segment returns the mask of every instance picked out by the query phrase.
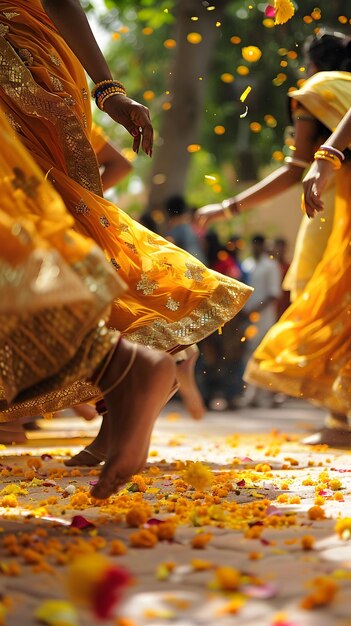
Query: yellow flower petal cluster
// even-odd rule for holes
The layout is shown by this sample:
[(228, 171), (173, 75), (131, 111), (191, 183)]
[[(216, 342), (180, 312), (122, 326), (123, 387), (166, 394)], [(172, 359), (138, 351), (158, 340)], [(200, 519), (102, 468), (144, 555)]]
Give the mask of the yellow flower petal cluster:
[(285, 24), (288, 20), (292, 18), (295, 12), (295, 8), (291, 0), (274, 0), (274, 7), (276, 12), (275, 15), (275, 23), (279, 25), (280, 24)]
[(197, 490), (201, 490), (209, 488), (211, 485), (213, 480), (213, 476), (212, 472), (209, 467), (200, 462), (189, 462), (186, 468), (183, 472), (182, 477), (185, 482), (189, 484)]

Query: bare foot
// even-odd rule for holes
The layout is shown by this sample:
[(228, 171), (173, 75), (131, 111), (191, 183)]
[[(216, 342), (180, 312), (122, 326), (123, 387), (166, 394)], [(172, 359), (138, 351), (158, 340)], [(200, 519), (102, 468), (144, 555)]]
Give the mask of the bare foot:
[(14, 422), (10, 422), (8, 423), (0, 423), (0, 444), (7, 445), (18, 444), (22, 444), (28, 441), (22, 424)]
[(110, 392), (104, 395), (108, 412), (109, 436), (109, 444), (107, 460), (100, 474), (99, 482), (92, 489), (92, 496), (99, 499), (107, 498), (126, 482), (134, 474), (142, 470), (146, 463), (153, 424), (170, 393), (176, 376), (176, 367), (172, 358), (167, 354), (148, 349), (141, 346), (134, 346), (122, 339), (119, 344), (109, 368), (103, 377), (100, 386), (102, 392), (110, 386), (118, 379), (130, 362), (133, 350), (136, 350), (135, 360), (129, 372), (119, 385)]
[(74, 406), (73, 409), (77, 415), (77, 416), (81, 417), (87, 421), (91, 421), (92, 420), (98, 416), (95, 406), (86, 403), (86, 404), (81, 403)]
[(179, 392), (186, 408), (192, 418), (196, 420), (202, 419), (206, 411), (206, 409), (195, 379), (195, 364), (199, 354), (193, 354), (191, 357), (183, 361), (178, 362), (176, 371), (177, 379), (180, 384)]
[(63, 462), (64, 464), (69, 467), (81, 466), (94, 467), (105, 461), (108, 448), (109, 436), (109, 417), (105, 416), (102, 421), (99, 432), (94, 440), (84, 449), (69, 459)]
[(322, 430), (307, 437), (300, 442), (306, 445), (327, 445), (331, 447), (340, 448), (351, 448), (351, 432), (348, 430), (344, 430), (336, 428), (323, 428)]

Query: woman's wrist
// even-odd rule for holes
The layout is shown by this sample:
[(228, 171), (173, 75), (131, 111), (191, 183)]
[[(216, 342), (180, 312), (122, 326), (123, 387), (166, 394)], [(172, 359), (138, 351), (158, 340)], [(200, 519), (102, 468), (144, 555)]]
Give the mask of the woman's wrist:
[(236, 199), (232, 198), (230, 199), (226, 199), (221, 202), (221, 206), (223, 214), (227, 219), (230, 219), (235, 215), (239, 213), (237, 204)]

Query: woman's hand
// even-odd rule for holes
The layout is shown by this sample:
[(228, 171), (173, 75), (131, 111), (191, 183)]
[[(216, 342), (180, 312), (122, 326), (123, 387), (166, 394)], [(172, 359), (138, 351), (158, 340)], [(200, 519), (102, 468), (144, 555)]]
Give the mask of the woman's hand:
[(201, 227), (206, 228), (212, 224), (212, 223), (221, 219), (228, 219), (228, 208), (224, 208), (222, 204), (218, 203), (219, 204), (212, 204), (202, 207), (196, 211), (195, 216), (195, 222)]
[(124, 95), (120, 94), (115, 94), (106, 101), (104, 105), (104, 111), (116, 122), (124, 126), (129, 133), (133, 136), (133, 151), (138, 152), (141, 143), (142, 149), (148, 156), (152, 157), (153, 137), (153, 129), (150, 118), (148, 108)]
[(302, 203), (303, 203), (303, 208), (309, 218), (313, 218), (316, 212), (324, 211), (324, 204), (320, 196), (326, 184), (333, 172), (333, 164), (325, 160), (315, 160), (303, 181), (303, 185), (304, 195)]

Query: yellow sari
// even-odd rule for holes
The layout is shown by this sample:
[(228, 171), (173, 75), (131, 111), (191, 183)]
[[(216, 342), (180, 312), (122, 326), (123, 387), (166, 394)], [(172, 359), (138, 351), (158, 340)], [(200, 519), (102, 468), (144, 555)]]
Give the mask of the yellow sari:
[(144, 228), (111, 203), (103, 199), (97, 160), (91, 144), (91, 112), (89, 91), (83, 68), (57, 31), (37, 0), (0, 1), (0, 103), (12, 124), (39, 165), (49, 176), (75, 220), (75, 225), (78, 231), (93, 238), (103, 250), (115, 271), (128, 285), (128, 292), (114, 302), (110, 322), (111, 326), (118, 329), (131, 340), (164, 350), (173, 351), (196, 342), (205, 337), (229, 320), (241, 309), (252, 290), (235, 280), (209, 270), (192, 256)]
[[(272, 328), (261, 343), (248, 365), (245, 375), (246, 380), (260, 386), (310, 400), (337, 413), (350, 414), (351, 408), (350, 384), (351, 372), (351, 291), (350, 287), (351, 265), (351, 210), (351, 164), (347, 162), (335, 176), (335, 199), (333, 227), (323, 256), (306, 288)], [(333, 131), (351, 105), (351, 74), (344, 72), (322, 72), (307, 80), (300, 92), (291, 93), (311, 113)]]
[(101, 393), (88, 380), (115, 344), (119, 334), (105, 328), (111, 302), (124, 291), (125, 286), (108, 265), (102, 253), (93, 242), (72, 230), (73, 220), (66, 210), (61, 200), (21, 144), (0, 111), (0, 196), (1, 200), (0, 219), (0, 421), (45, 413), (98, 397)]

